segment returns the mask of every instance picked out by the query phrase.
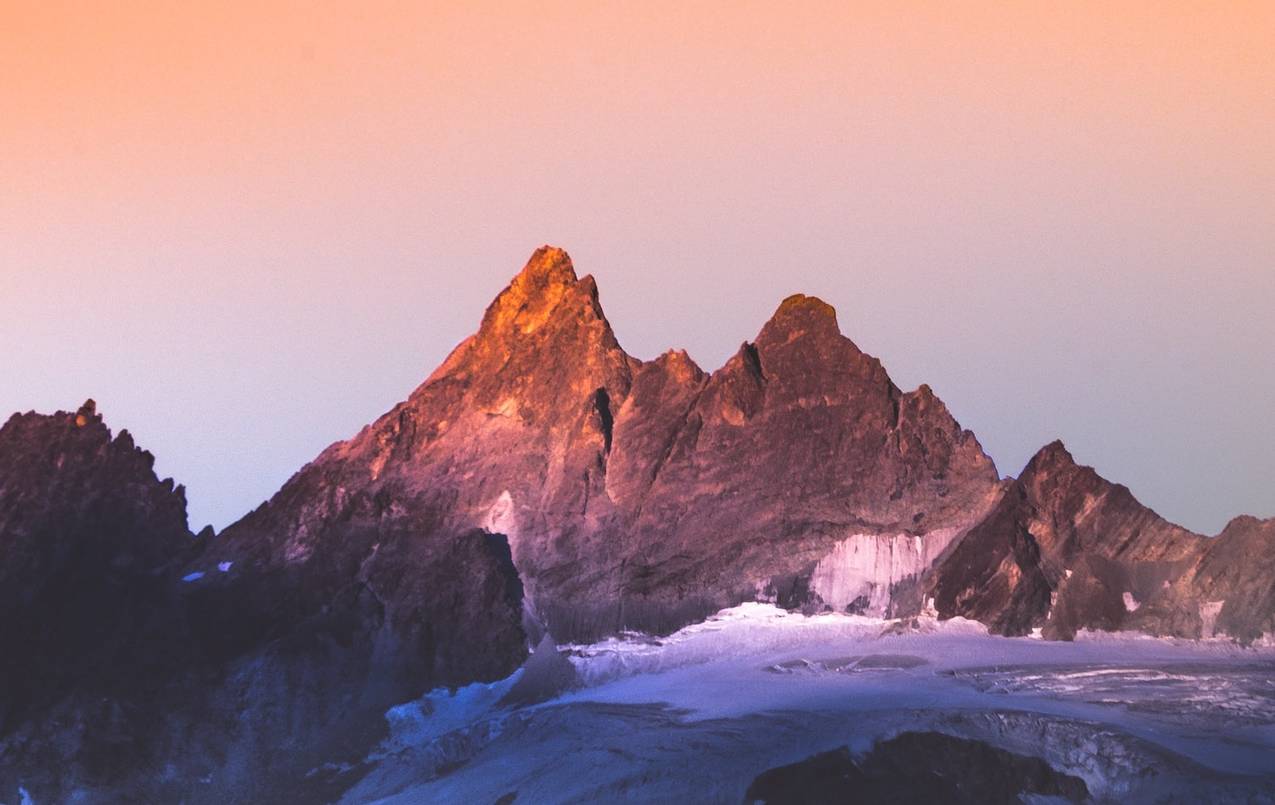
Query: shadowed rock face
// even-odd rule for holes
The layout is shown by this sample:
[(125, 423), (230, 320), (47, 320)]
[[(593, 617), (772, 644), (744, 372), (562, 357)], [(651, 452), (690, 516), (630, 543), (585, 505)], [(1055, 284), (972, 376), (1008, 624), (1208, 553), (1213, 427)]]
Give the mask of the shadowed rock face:
[(0, 734), (77, 685), (108, 685), (101, 676), (106, 669), (137, 662), (127, 651), (141, 621), (162, 598), (162, 570), (190, 548), (192, 537), (187, 528), (184, 489), (154, 475), (152, 455), (137, 448), (126, 430), (114, 439), (90, 400), (75, 413), (13, 415), (0, 430)]
[(1023, 486), (1011, 482), (997, 505), (985, 519), (972, 528), (934, 572), (930, 590), (938, 614), (944, 618), (960, 616), (984, 622), (996, 633), (1010, 635), (1026, 634), (1049, 611), (1051, 586), (1043, 570), (1040, 548), (1028, 529), (1033, 511)]
[(1275, 634), (1275, 519), (1262, 520), (1245, 516), (1234, 519), (1218, 537), (1204, 542), (1186, 571), (1162, 584), (1158, 594), (1129, 618), (1129, 628), (1155, 633), (1189, 637), (1229, 636), (1246, 644), (1266, 634)]
[(1106, 481), (1090, 468), (1077, 465), (1059, 441), (1042, 448), (1016, 481), (1010, 483), (998, 509), (974, 530), (935, 574), (933, 586), (936, 607), (941, 616), (962, 615), (987, 622), (995, 632), (1020, 635), (1040, 626), (1047, 637), (1070, 639), (1079, 628), (1122, 629), (1137, 606), (1160, 595), (1164, 581), (1180, 577), (1198, 560), (1207, 543), (1204, 538), (1172, 524), (1137, 502), (1127, 488)]
[(1052, 801), (1081, 802), (1088, 800), (1088, 789), (1082, 780), (1056, 771), (1042, 760), (1005, 751), (984, 742), (932, 732), (908, 732), (876, 744), (871, 751), (858, 760), (845, 748), (817, 755), (798, 763), (769, 770), (758, 776), (749, 787), (743, 802), (770, 805), (831, 805), (843, 803), (968, 803), (976, 805), (1019, 802), (1032, 795)]
[(186, 528), (184, 491), (154, 477), (152, 456), (135, 448), (126, 431), (114, 439), (90, 403), (75, 414), (14, 416), (0, 433), (0, 682), (0, 795), (7, 800), (23, 784), (39, 802), (66, 800), (81, 789), (104, 801), (275, 801), (322, 799), (326, 778), (308, 773), (324, 764), (360, 760), (383, 734), (385, 709), (434, 687), (507, 676), (526, 656), (520, 584), (504, 537), (473, 529), (446, 540), (421, 539), (429, 530), (402, 510), (391, 493), (354, 499), (330, 534), (349, 541), (304, 562), (282, 562), (244, 574), (233, 560), (206, 566), (210, 532), (195, 540)]
[(1226, 635), (1247, 642), (1275, 629), (1275, 553), (1275, 522), (1239, 517), (1218, 538), (1208, 539), (1168, 522), (1138, 502), (1126, 487), (1106, 481), (1091, 468), (1078, 466), (1060, 442), (1043, 447), (1016, 481), (1009, 482), (1000, 504), (962, 540), (933, 573), (929, 588), (941, 617), (962, 616), (983, 621), (1000, 634), (1023, 634), (1039, 626), (1046, 638), (1071, 639), (1079, 629), (1138, 630), (1153, 634), (1192, 637)]

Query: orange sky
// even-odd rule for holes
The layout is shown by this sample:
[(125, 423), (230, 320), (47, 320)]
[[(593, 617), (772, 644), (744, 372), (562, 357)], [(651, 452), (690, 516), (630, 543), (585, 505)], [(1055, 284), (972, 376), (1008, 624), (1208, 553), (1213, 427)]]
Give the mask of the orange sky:
[[(1022, 159), (1044, 146), (1136, 176), (1171, 163), (1197, 179), (1246, 164), (1268, 182), (1272, 175), (1269, 134), (1275, 100), (1275, 6), (1268, 4), (929, 4), (806, 4), (795, 10), (771, 4), (635, 4), (627, 11), (586, 4), (463, 4), (468, 11), (427, 3), (379, 4), (296, 4), (5, 3), (0, 86), (7, 104), (2, 140), (21, 188), (41, 198), (86, 193), (113, 201), (139, 194), (184, 197), (187, 183), (292, 182), (319, 172), (347, 179), (330, 161), (388, 168), (398, 159), (438, 150), (450, 156), (479, 140), (473, 159), (489, 171), (513, 166), (532, 148), (545, 169), (613, 161), (622, 146), (671, 168), (724, 159), (720, 147), (741, 156), (778, 147), (888, 146), (905, 152), (906, 138), (944, 135), (947, 153), (994, 147), (1001, 158)], [(565, 146), (549, 161), (541, 151), (556, 135)], [(1201, 151), (1218, 157), (1208, 166), (1196, 164)]]
[(193, 520), (223, 523), (270, 494), (292, 469), (403, 397), (476, 324), (483, 307), (540, 242), (560, 243), (597, 279), (623, 345), (643, 358), (677, 344), (713, 369), (793, 290), (820, 294), (839, 308), (846, 333), (883, 360), (901, 386), (930, 382), (1009, 474), (1054, 436), (1168, 515), (1213, 532), (1239, 511), (1275, 515), (1275, 378), (1275, 265), (1275, 4), (675, 3), (606, 4), (0, 3), (0, 356), (0, 410), (71, 408), (93, 393), (112, 424), (130, 427), (191, 490)]

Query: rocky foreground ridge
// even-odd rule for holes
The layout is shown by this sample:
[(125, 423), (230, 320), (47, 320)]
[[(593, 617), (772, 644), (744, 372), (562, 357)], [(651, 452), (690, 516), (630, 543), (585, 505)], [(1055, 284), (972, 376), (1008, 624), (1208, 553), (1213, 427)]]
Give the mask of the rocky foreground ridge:
[(182, 489), (153, 476), (151, 456), (108, 430), (90, 403), (76, 413), (14, 415), (0, 431), (0, 682), (0, 801), (23, 785), (45, 802), (88, 791), (98, 799), (282, 800), (348, 786), (346, 761), (360, 758), (379, 735), (383, 710), (431, 688), (508, 676), (546, 632), (559, 641), (585, 641), (627, 629), (667, 632), (745, 600), (904, 618), (926, 612), (981, 620), (997, 633), (1068, 639), (1083, 627), (1248, 641), (1275, 629), (1275, 520), (1237, 519), (1219, 537), (1207, 538), (1172, 525), (1073, 458), (1059, 442), (1044, 448), (1016, 479), (1001, 479), (990, 458), (926, 385), (907, 393), (894, 386), (881, 364), (841, 334), (832, 307), (801, 294), (785, 299), (757, 337), (711, 374), (677, 351), (645, 363), (624, 353), (607, 322), (592, 277), (578, 278), (566, 252), (545, 246), (488, 308), (479, 328), (406, 400), (348, 441), (336, 443), (297, 473), (273, 498), (221, 533), (189, 534)]

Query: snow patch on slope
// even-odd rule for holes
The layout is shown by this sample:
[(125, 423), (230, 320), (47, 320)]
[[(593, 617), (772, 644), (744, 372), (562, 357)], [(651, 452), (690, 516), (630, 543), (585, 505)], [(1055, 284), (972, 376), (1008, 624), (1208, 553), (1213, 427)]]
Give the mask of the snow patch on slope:
[(1202, 622), (1202, 636), (1207, 638), (1215, 635), (1216, 631), (1216, 621), (1225, 603), (1224, 601), (1209, 601), (1200, 605), (1200, 615)]
[[(701, 623), (690, 625), (667, 637), (659, 638), (632, 632), (591, 644), (567, 646), (581, 680), (587, 688), (625, 677), (660, 673), (691, 666), (784, 655), (812, 647), (854, 644), (875, 641), (895, 622), (866, 616), (825, 613), (808, 616), (765, 603), (748, 602), (719, 612)], [(946, 621), (917, 620), (917, 631), (950, 635), (987, 636), (987, 629), (983, 624), (957, 617)]]
[(841, 541), (817, 564), (811, 579), (811, 589), (835, 611), (844, 612), (850, 608), (859, 613), (880, 616), (887, 612), (891, 596), (891, 586), (907, 578), (917, 576), (929, 568), (960, 533), (960, 528), (938, 529), (923, 536), (904, 534), (855, 534)]

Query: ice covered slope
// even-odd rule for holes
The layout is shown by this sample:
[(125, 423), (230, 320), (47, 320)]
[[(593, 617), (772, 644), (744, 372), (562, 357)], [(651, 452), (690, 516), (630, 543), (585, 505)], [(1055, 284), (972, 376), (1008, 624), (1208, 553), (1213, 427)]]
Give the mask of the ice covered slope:
[(1073, 643), (989, 636), (981, 624), (967, 621), (890, 621), (835, 613), (807, 617), (762, 604), (746, 604), (661, 639), (633, 633), (593, 644), (566, 647), (583, 686), (531, 708), (503, 708), (497, 703), (515, 680), (435, 693), (391, 711), (392, 737), (362, 771), (368, 772), (346, 793), (346, 802), (496, 801), (515, 793), (518, 800), (542, 802), (613, 800), (740, 802), (750, 782), (764, 771), (844, 746), (857, 754), (902, 731), (927, 731), (974, 739), (1013, 753), (1040, 758), (1060, 773), (1081, 779), (1095, 800), (1147, 801), (1166, 793), (1207, 796), (1213, 802), (1275, 795), (1275, 647), (1242, 649), (1227, 641), (1191, 642), (1082, 632)]
[(962, 531), (956, 528), (944, 528), (923, 536), (904, 533), (890, 534), (855, 534), (837, 543), (830, 552), (818, 562), (811, 576), (810, 587), (822, 603), (834, 611), (879, 616), (891, 615), (896, 585), (905, 582), (918, 582)]

